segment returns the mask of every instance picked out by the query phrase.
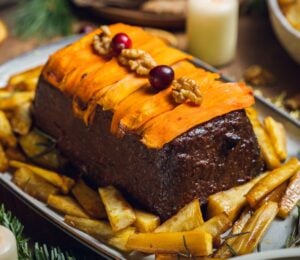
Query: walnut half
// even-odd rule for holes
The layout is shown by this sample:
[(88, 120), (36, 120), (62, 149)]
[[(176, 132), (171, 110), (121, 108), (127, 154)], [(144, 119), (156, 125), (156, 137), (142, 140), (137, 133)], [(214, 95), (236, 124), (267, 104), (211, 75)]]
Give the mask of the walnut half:
[(186, 101), (190, 101), (192, 103), (196, 105), (200, 105), (202, 101), (202, 95), (200, 89), (200, 87), (195, 80), (186, 77), (182, 77), (178, 79), (173, 81), (173, 84), (172, 95), (176, 103), (182, 103)]
[(94, 36), (93, 41), (93, 46), (96, 51), (101, 55), (108, 55), (111, 51), (111, 33), (108, 26), (102, 26), (100, 27), (102, 31), (100, 34)]
[(150, 54), (144, 51), (145, 50), (135, 49), (123, 49), (121, 53), (118, 58), (119, 61), (121, 65), (126, 66), (130, 68), (130, 70), (134, 71), (139, 75), (143, 76), (148, 75), (151, 69), (156, 66), (156, 62), (155, 61)]

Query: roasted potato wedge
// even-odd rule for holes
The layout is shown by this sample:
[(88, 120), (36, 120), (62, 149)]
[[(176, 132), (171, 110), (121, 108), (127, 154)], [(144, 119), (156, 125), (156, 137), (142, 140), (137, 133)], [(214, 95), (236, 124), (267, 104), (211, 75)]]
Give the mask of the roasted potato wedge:
[[(15, 147), (17, 143), (17, 140), (13, 133), (10, 123), (7, 118), (4, 112), (0, 110), (0, 142), (11, 147)], [(0, 105), (2, 101), (0, 99)]]
[(281, 167), (274, 170), (270, 172), (263, 178), (253, 186), (249, 192), (247, 193), (246, 198), (251, 207), (255, 207), (258, 202), (269, 193), (275, 189), (277, 187), (294, 175), (296, 171), (300, 168), (300, 162), (296, 159), (298, 158), (291, 158), (284, 164)]
[(43, 66), (39, 66), (29, 70), (16, 74), (9, 78), (8, 85), (12, 86), (13, 88), (14, 89), (24, 91), (34, 91), (36, 88), (38, 80), (42, 70)]
[(248, 117), (253, 127), (254, 132), (256, 136), (261, 149), (262, 154), (265, 161), (268, 167), (268, 169), (272, 169), (276, 168), (280, 166), (280, 161), (276, 153), (271, 140), (270, 138), (264, 129), (258, 118), (257, 111), (253, 108), (247, 108), (246, 111)]
[(27, 102), (21, 105), (15, 109), (12, 117), (10, 121), (11, 122), (11, 126), (14, 132), (21, 135), (25, 135), (28, 134), (32, 124), (32, 121), (30, 111), (31, 104)]
[(3, 172), (4, 172), (8, 169), (9, 163), (8, 159), (5, 152), (4, 151), (3, 147), (0, 143), (0, 173)]
[(48, 198), (50, 195), (54, 195), (59, 193), (59, 189), (46, 181), (42, 178), (36, 175), (30, 170), (27, 168), (20, 168), (14, 173), (13, 178), (13, 182), (23, 190), (30, 195), (44, 202), (47, 202)]
[(112, 246), (118, 249), (126, 252), (131, 251), (131, 249), (127, 247), (127, 244), (129, 237), (135, 233), (135, 228), (133, 227), (128, 227), (124, 229), (119, 231), (116, 233), (110, 238), (109, 238), (107, 242)]
[(233, 242), (232, 247), (234, 251), (241, 255), (253, 252), (263, 237), (266, 231), (276, 216), (278, 211), (278, 203), (270, 201), (264, 204), (258, 209), (254, 212), (253, 216), (249, 219), (242, 231), (244, 233), (248, 233), (241, 236), (237, 237), (237, 239)]
[(23, 92), (8, 92), (9, 94), (8, 96), (4, 97), (4, 95), (0, 93), (0, 109), (3, 110), (11, 110), (16, 108), (20, 106), (25, 103), (31, 102), (34, 99), (35, 93), (34, 91), (25, 91)]
[(65, 215), (69, 215), (84, 218), (89, 218), (89, 217), (80, 206), (72, 197), (63, 195), (50, 195), (48, 198), (47, 203), (49, 206), (61, 213)]
[(134, 234), (129, 237), (127, 244), (127, 248), (138, 251), (146, 253), (178, 253), (191, 254), (194, 256), (206, 256), (212, 254), (212, 236), (206, 232), (200, 231), (188, 231), (184, 232), (174, 232), (152, 233), (144, 233)]
[(36, 130), (31, 130), (28, 134), (24, 135), (19, 138), (19, 143), (21, 147), (24, 152), (30, 159), (32, 161), (40, 165), (53, 169), (58, 169), (60, 165), (59, 154), (55, 147), (55, 142), (47, 137)]
[(282, 218), (286, 218), (294, 207), (295, 207), (297, 203), (300, 199), (300, 170), (298, 170), (298, 171), (291, 179), (286, 190), (279, 203), (279, 209), (278, 216)]
[(185, 206), (175, 215), (163, 223), (163, 224), (156, 228), (154, 232), (158, 233), (163, 232), (174, 232), (187, 231), (192, 230), (200, 226), (200, 225), (204, 223), (200, 207), (200, 204), (198, 199), (196, 199), (191, 202)]
[(151, 232), (156, 229), (159, 225), (160, 224), (160, 220), (158, 216), (152, 214), (139, 210), (135, 209), (136, 222), (135, 220), (134, 225), (137, 229), (137, 231), (144, 233)]
[(287, 157), (287, 145), (286, 134), (284, 126), (280, 123), (276, 121), (271, 117), (266, 117), (264, 120), (264, 126), (267, 132), (270, 137), (276, 153), (281, 161), (284, 161)]
[(114, 232), (119, 231), (129, 226), (135, 222), (136, 218), (134, 211), (130, 204), (124, 199), (122, 195), (117, 189), (112, 186), (106, 186), (108, 187), (99, 188), (99, 193), (106, 210), (107, 215), (110, 223)]
[(34, 172), (34, 173), (60, 189), (63, 193), (67, 194), (74, 184), (74, 180), (66, 176), (61, 175), (55, 172), (51, 171), (35, 166), (25, 163), (17, 161), (12, 160), (8, 162), (10, 166), (15, 168), (19, 168), (24, 167), (29, 169)]
[(107, 217), (106, 213), (105, 208), (97, 192), (92, 189), (85, 184), (83, 180), (79, 180), (74, 186), (72, 189), (72, 193), (73, 195), (82, 207), (92, 218), (99, 219)]
[(65, 215), (64, 219), (65, 223), (86, 233), (94, 237), (99, 240), (108, 239), (114, 236), (114, 232), (112, 230), (110, 225), (107, 221), (103, 221), (95, 220), (79, 217), (67, 215)]
[(208, 233), (212, 235), (213, 238), (216, 238), (222, 234), (226, 231), (231, 227), (232, 223), (228, 216), (224, 213), (220, 214), (211, 218), (198, 227), (199, 228), (193, 229), (196, 231), (203, 231)]
[(208, 199), (208, 214), (209, 218), (216, 216), (225, 212), (231, 220), (235, 220), (242, 208), (247, 205), (247, 201), (245, 197), (244, 197), (253, 186), (261, 179), (266, 175), (264, 174), (258, 176), (249, 182), (239, 186), (232, 188), (228, 190), (219, 192), (209, 196)]

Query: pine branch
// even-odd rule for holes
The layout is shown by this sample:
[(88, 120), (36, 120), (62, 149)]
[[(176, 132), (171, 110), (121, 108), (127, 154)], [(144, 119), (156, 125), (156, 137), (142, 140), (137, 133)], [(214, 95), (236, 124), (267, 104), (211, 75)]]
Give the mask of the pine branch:
[(29, 239), (24, 237), (23, 232), (24, 227), (20, 221), (14, 216), (13, 216), (11, 212), (6, 210), (3, 203), (0, 208), (0, 225), (4, 226), (12, 231), (16, 238), (18, 254), (18, 259), (21, 260), (76, 260), (76, 258), (72, 256), (67, 252), (62, 252), (60, 248), (51, 247), (51, 248), (44, 244), (42, 245), (35, 243), (34, 249), (30, 249), (29, 244)]
[(15, 34), (23, 38), (33, 37), (46, 38), (50, 38), (57, 35), (67, 35), (71, 33), (71, 27), (73, 18), (70, 9), (69, 0), (19, 0), (19, 10), (17, 11), (15, 23)]

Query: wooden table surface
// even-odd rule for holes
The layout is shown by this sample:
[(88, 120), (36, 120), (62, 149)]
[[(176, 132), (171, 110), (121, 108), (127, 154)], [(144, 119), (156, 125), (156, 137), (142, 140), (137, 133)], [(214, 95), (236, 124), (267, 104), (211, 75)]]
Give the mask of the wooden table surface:
[[(242, 77), (243, 71), (251, 65), (256, 64), (261, 65), (272, 72), (276, 78), (276, 85), (266, 88), (263, 90), (270, 95), (275, 95), (285, 90), (290, 96), (300, 92), (300, 79), (299, 75), (300, 69), (300, 65), (295, 63), (287, 54), (278, 42), (272, 30), (267, 17), (255, 16), (245, 16), (240, 18), (239, 29), (239, 38), (236, 58), (233, 62), (221, 68), (222, 72), (238, 80)], [(86, 249), (73, 239), (69, 237), (57, 228), (43, 219), (38, 215), (4, 189), (0, 189), (0, 203), (2, 202), (24, 223), (26, 235), (32, 238), (32, 241), (40, 241), (55, 246), (59, 246), (65, 249), (73, 251), (83, 259), (100, 259), (89, 250)], [(4, 43), (0, 45), (0, 64), (24, 52), (34, 48), (42, 44), (35, 40), (22, 41), (10, 35), (10, 36)], [(0, 17), (6, 21), (12, 27), (9, 10), (0, 11)]]

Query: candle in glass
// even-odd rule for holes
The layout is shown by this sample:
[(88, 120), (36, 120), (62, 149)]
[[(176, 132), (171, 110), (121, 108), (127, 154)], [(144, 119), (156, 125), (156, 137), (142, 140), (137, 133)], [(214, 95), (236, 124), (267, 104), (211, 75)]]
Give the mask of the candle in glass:
[(0, 259), (3, 260), (18, 260), (16, 241), (16, 240), (13, 234), (10, 230), (3, 226), (0, 226)]
[(234, 57), (236, 48), (238, 24), (238, 0), (189, 0), (188, 6), (187, 25), (188, 45), (188, 49), (190, 53), (206, 62), (210, 63), (211, 65), (218, 66), (223, 65), (231, 61)]

